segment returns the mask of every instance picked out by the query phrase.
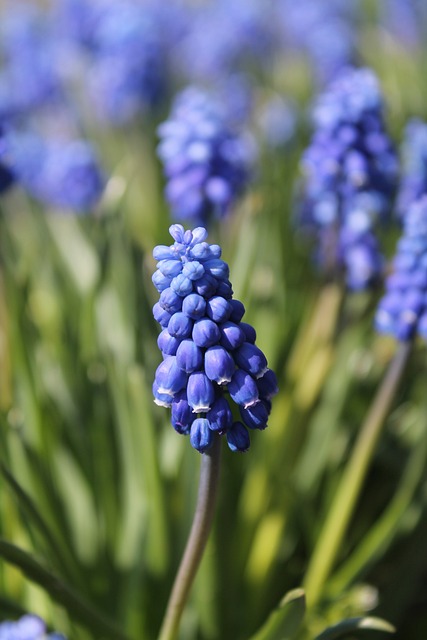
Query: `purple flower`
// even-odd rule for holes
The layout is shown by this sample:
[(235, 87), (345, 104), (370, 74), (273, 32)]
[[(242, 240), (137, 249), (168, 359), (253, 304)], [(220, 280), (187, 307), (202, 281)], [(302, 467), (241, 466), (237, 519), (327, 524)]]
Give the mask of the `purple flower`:
[[(154, 249), (153, 255), (158, 260), (153, 282), (160, 294), (160, 299), (153, 309), (154, 317), (162, 327), (158, 342), (164, 359), (156, 371), (153, 391), (155, 402), (161, 406), (172, 407), (171, 422), (176, 431), (184, 435), (189, 434), (192, 446), (202, 453), (211, 447), (214, 432), (225, 435), (230, 449), (234, 451), (246, 451), (250, 443), (247, 428), (263, 430), (267, 425), (271, 397), (278, 391), (276, 377), (268, 367), (265, 356), (255, 344), (256, 334), (252, 326), (242, 321), (246, 309), (240, 301), (232, 299), (232, 288), (228, 280), (229, 272), (228, 265), (222, 260), (220, 246), (206, 243), (207, 232), (202, 226), (188, 232), (178, 223), (169, 228), (175, 243), (169, 247), (161, 245)], [(232, 400), (240, 410), (241, 422), (234, 422), (230, 404)], [(164, 288), (164, 278), (168, 279), (168, 287)]]
[(33, 196), (50, 205), (58, 208), (80, 212), (87, 211), (94, 207), (101, 195), (104, 188), (104, 177), (100, 168), (96, 154), (90, 144), (82, 140), (64, 140), (57, 138), (44, 138), (32, 133), (13, 133), (8, 136), (8, 166), (18, 182)]
[(375, 235), (376, 226), (390, 218), (391, 202), (397, 181), (397, 158), (383, 123), (383, 103), (376, 76), (368, 69), (348, 69), (339, 76), (324, 93), (319, 96), (314, 109), (314, 121), (316, 129), (311, 143), (303, 156), (302, 167), (305, 175), (299, 221), (303, 229), (310, 234), (317, 236), (318, 246), (317, 257), (322, 269), (328, 273), (344, 270), (349, 289), (365, 289), (379, 277), (383, 263)]
[(352, 63), (355, 56), (356, 43), (356, 33), (354, 27), (357, 17), (357, 4), (352, 0), (301, 0), (297, 3), (293, 0), (282, 0), (279, 4), (276, 18), (284, 47), (302, 54), (308, 57), (317, 79), (323, 82), (330, 80), (345, 66)]
[[(219, 217), (226, 215), (248, 182), (254, 154), (253, 144), (251, 139), (233, 132), (221, 110), (208, 95), (194, 87), (188, 87), (176, 97), (170, 118), (159, 127), (158, 132), (161, 140), (158, 149), (158, 154), (163, 163), (167, 182), (166, 187), (166, 197), (171, 206), (173, 216), (178, 220), (190, 219), (199, 222), (207, 222), (211, 215)], [(206, 269), (207, 275), (214, 275), (211, 270)]]
[(412, 119), (406, 126), (404, 139), (402, 145), (402, 151), (403, 173), (397, 200), (397, 211), (400, 218), (404, 218), (410, 205), (421, 196), (427, 193), (427, 123), (417, 119)]
[(187, 21), (190, 25), (178, 44), (178, 54), (176, 58), (176, 66), (181, 75), (187, 80), (200, 82), (208, 79), (216, 83), (222, 82), (233, 73), (238, 73), (250, 66), (259, 69), (260, 65), (266, 67), (271, 60), (272, 49), (274, 44), (273, 36), (274, 22), (268, 6), (258, 0), (234, 0), (230, 3), (225, 0), (215, 0), (215, 2), (205, 3), (188, 12)]
[(102, 121), (118, 126), (126, 124), (140, 114), (149, 110), (158, 103), (165, 90), (167, 74), (164, 46), (162, 42), (160, 13), (156, 8), (155, 3), (140, 3), (129, 0), (72, 0), (62, 0), (59, 14), (65, 38), (70, 39), (81, 48), (80, 54), (84, 63), (84, 77), (87, 92), (91, 98), (97, 114)]
[(62, 52), (60, 42), (55, 33), (55, 27), (49, 13), (32, 3), (22, 3), (8, 2), (2, 12), (0, 34), (1, 55), (3, 64), (0, 76), (0, 113), (6, 116), (27, 115), (36, 109), (61, 98), (63, 94), (61, 71), (61, 62)]
[(375, 319), (376, 329), (381, 333), (392, 334), (397, 340), (406, 341), (413, 339), (417, 333), (427, 341), (427, 194), (411, 205), (403, 220), (403, 233), (397, 247), (397, 251), (393, 265), (393, 272), (386, 281), (386, 291), (378, 306)]
[(16, 621), (7, 621), (0, 623), (0, 640), (65, 640), (65, 637), (56, 633), (52, 634), (46, 635), (46, 625), (39, 617), (27, 614)]

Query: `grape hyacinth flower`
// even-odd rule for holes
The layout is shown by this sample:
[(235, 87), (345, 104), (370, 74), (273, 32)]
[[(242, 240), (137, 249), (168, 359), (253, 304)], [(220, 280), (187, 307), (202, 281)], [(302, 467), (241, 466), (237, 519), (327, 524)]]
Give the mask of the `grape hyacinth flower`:
[(302, 228), (318, 238), (318, 259), (322, 268), (328, 273), (335, 273), (340, 269), (345, 269), (347, 285), (352, 289), (361, 290), (373, 283), (381, 272), (383, 262), (375, 234), (375, 228), (377, 224), (388, 220), (397, 177), (397, 157), (383, 123), (383, 101), (376, 77), (370, 69), (346, 69), (318, 99), (314, 111), (315, 134), (303, 157), (302, 164), (304, 175), (303, 194), (299, 219)]
[(89, 85), (91, 94), (98, 112), (103, 119), (114, 124), (123, 124), (129, 121), (136, 115), (157, 103), (164, 92), (166, 72), (164, 57), (158, 31), (156, 17), (149, 7), (125, 0), (118, 2), (111, 2), (103, 9), (93, 35), (94, 56), (89, 75)]
[(78, 212), (87, 211), (94, 207), (101, 195), (104, 188), (104, 177), (99, 165), (95, 151), (89, 143), (80, 139), (65, 140), (53, 137), (44, 138), (34, 133), (25, 133), (17, 132), (9, 135), (7, 140), (9, 145), (8, 154), (8, 166), (18, 182), (33, 196), (50, 205), (66, 210), (72, 210)]
[[(159, 302), (153, 308), (154, 319), (163, 327), (157, 342), (164, 358), (156, 372), (153, 390), (155, 401), (159, 406), (171, 407), (171, 423), (178, 433), (190, 436), (191, 445), (202, 454), (211, 447), (214, 433), (225, 435), (231, 451), (247, 451), (250, 443), (247, 427), (261, 430), (266, 428), (273, 395), (277, 393), (276, 375), (268, 368), (265, 354), (255, 345), (256, 333), (252, 326), (242, 321), (245, 312), (244, 305), (233, 297), (228, 265), (222, 260), (220, 246), (206, 243), (207, 232), (202, 226), (186, 232), (180, 224), (170, 226), (170, 232), (175, 241), (172, 246), (156, 246), (152, 254), (158, 262), (152, 281), (160, 294)], [(235, 405), (239, 413), (238, 420), (234, 417), (230, 402)]]
[(22, 616), (18, 621), (7, 621), (0, 623), (0, 640), (65, 640), (65, 636), (55, 633), (47, 635), (46, 632), (46, 624), (38, 617), (30, 614)]
[(427, 193), (427, 124), (419, 119), (412, 119), (406, 126), (402, 149), (403, 173), (402, 180), (397, 199), (397, 212), (399, 217), (403, 219), (410, 205), (421, 196)]
[(166, 197), (172, 208), (172, 214), (176, 220), (190, 220), (207, 224), (212, 215), (221, 217), (227, 214), (230, 208), (249, 180), (250, 168), (254, 158), (254, 148), (252, 139), (243, 135), (234, 133), (217, 105), (206, 93), (194, 87), (188, 87), (178, 95), (175, 101), (170, 118), (159, 127), (158, 132), (161, 139), (157, 152), (163, 163), (167, 181), (166, 190)]
[(176, 68), (177, 75), (183, 78), (184, 82), (211, 82), (218, 83), (233, 75), (243, 72), (271, 68), (274, 46), (274, 23), (270, 3), (262, 3), (257, 0), (234, 0), (230, 3), (226, 0), (217, 0), (209, 3), (184, 5), (187, 11), (186, 20), (187, 26), (177, 44), (178, 53), (172, 63)]
[(427, 194), (411, 205), (403, 220), (404, 227), (402, 236), (399, 241), (393, 267), (393, 272), (386, 281), (386, 292), (379, 304), (375, 320), (376, 329), (381, 333), (393, 335), (397, 340), (404, 342), (412, 340), (418, 334), (427, 341)]
[(276, 12), (279, 31), (279, 37), (285, 49), (302, 53), (308, 60), (317, 80), (322, 84), (331, 80), (344, 68), (354, 61), (357, 41), (355, 26), (357, 17), (357, 3), (352, 0), (301, 0), (297, 3), (292, 0), (280, 0)]
[(102, 122), (118, 126), (124, 125), (140, 114), (152, 108), (163, 96), (167, 85), (166, 53), (161, 30), (162, 18), (157, 3), (140, 3), (129, 0), (59, 0), (58, 20), (64, 39), (74, 45), (76, 53), (80, 53), (84, 66), (77, 75), (83, 76), (87, 86), (87, 93), (91, 98), (95, 112)]
[(8, 117), (31, 114), (34, 110), (59, 99), (63, 95), (61, 75), (61, 46), (55, 35), (55, 29), (48, 12), (38, 7), (36, 3), (26, 2), (21, 3), (7, 2), (1, 12), (0, 21), (0, 56), (3, 63), (0, 75), (0, 114)]

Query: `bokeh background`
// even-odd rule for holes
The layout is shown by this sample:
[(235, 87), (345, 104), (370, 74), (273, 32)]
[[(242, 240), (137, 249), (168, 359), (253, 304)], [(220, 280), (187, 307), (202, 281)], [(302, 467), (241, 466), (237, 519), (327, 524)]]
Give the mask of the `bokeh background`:
[[(392, 338), (375, 333), (373, 317), (384, 287), (382, 280), (366, 291), (348, 291), (341, 277), (325, 278), (313, 257), (313, 247), (300, 231), (296, 214), (302, 178), (301, 159), (313, 133), (312, 104), (347, 66), (370, 67), (378, 78), (385, 102), (384, 122), (399, 156), (405, 128), (411, 118), (427, 119), (427, 5), (421, 0), (218, 0), (210, 2), (178, 0), (68, 0), (1, 2), (0, 26), (0, 620), (16, 618), (27, 610), (39, 614), (71, 640), (120, 637), (120, 628), (132, 639), (155, 638), (191, 521), (196, 494), (200, 456), (170, 425), (168, 411), (153, 404), (151, 385), (160, 356), (156, 343), (158, 332), (151, 310), (158, 297), (152, 283), (154, 245), (169, 244), (168, 226), (177, 220), (164, 194), (166, 180), (158, 153), (159, 125), (168, 118), (177, 95), (189, 85), (204, 91), (220, 105), (229, 127), (249, 141), (250, 179), (225, 215), (208, 218), (209, 241), (221, 244), (236, 297), (245, 303), (247, 320), (257, 328), (257, 341), (280, 381), (267, 431), (251, 433), (251, 450), (240, 456), (225, 448), (215, 527), (182, 624), (182, 639), (249, 639), (286, 592), (302, 584), (365, 414), (397, 345)], [(299, 639), (310, 639), (341, 618), (371, 614), (390, 620), (404, 640), (422, 639), (427, 634), (426, 473), (427, 440), (426, 349), (418, 339), (369, 467), (346, 534), (315, 605), (310, 606)], [(391, 259), (402, 227), (392, 205), (388, 222), (380, 232), (386, 260)]]

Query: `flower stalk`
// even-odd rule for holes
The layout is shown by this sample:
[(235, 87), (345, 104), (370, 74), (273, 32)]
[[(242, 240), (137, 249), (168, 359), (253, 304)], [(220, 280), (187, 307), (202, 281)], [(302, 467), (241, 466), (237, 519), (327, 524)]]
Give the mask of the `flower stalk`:
[(315, 605), (320, 597), (323, 586), (329, 576), (351, 518), (385, 421), (395, 396), (411, 350), (412, 342), (400, 342), (397, 352), (391, 362), (380, 387), (362, 426), (349, 461), (343, 475), (322, 529), (307, 572), (304, 585), (310, 607)]
[(214, 434), (213, 443), (209, 450), (202, 454), (198, 495), (194, 518), (185, 550), (175, 580), (169, 600), (159, 636), (159, 640), (174, 640), (177, 636), (180, 620), (208, 540), (215, 510), (216, 498), (220, 468), (221, 446), (221, 439), (218, 434)]

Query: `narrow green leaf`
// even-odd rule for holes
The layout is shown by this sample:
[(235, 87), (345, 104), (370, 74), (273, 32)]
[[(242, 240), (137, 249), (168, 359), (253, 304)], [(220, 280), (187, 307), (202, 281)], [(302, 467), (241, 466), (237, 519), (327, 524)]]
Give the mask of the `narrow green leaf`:
[(86, 295), (94, 288), (99, 278), (100, 272), (99, 259), (94, 248), (83, 231), (80, 225), (80, 221), (74, 216), (61, 216), (53, 214), (54, 215), (43, 216), (41, 221), (45, 223), (50, 232), (60, 256), (76, 289), (82, 297)]
[(373, 617), (357, 617), (344, 620), (339, 623), (328, 628), (315, 638), (315, 640), (334, 640), (345, 637), (349, 633), (359, 630), (374, 630), (389, 633), (394, 633), (396, 630), (391, 624), (379, 618)]
[(298, 588), (287, 593), (280, 603), (278, 608), (272, 612), (266, 622), (256, 634), (250, 640), (291, 640), (294, 635), (298, 630), (303, 620), (306, 606), (305, 598), (305, 594), (302, 589)]
[(0, 471), (12, 492), (15, 496), (20, 507), (27, 515), (31, 523), (39, 532), (43, 538), (46, 545), (50, 552), (56, 559), (60, 567), (68, 573), (71, 569), (73, 576), (75, 573), (64, 555), (53, 533), (39, 510), (34, 503), (32, 499), (2, 462), (0, 462)]
[(8, 563), (20, 569), (29, 580), (37, 584), (49, 594), (51, 598), (64, 607), (70, 615), (98, 635), (115, 640), (126, 640), (126, 635), (111, 621), (94, 609), (69, 587), (44, 567), (28, 553), (5, 540), (0, 539), (0, 556)]

